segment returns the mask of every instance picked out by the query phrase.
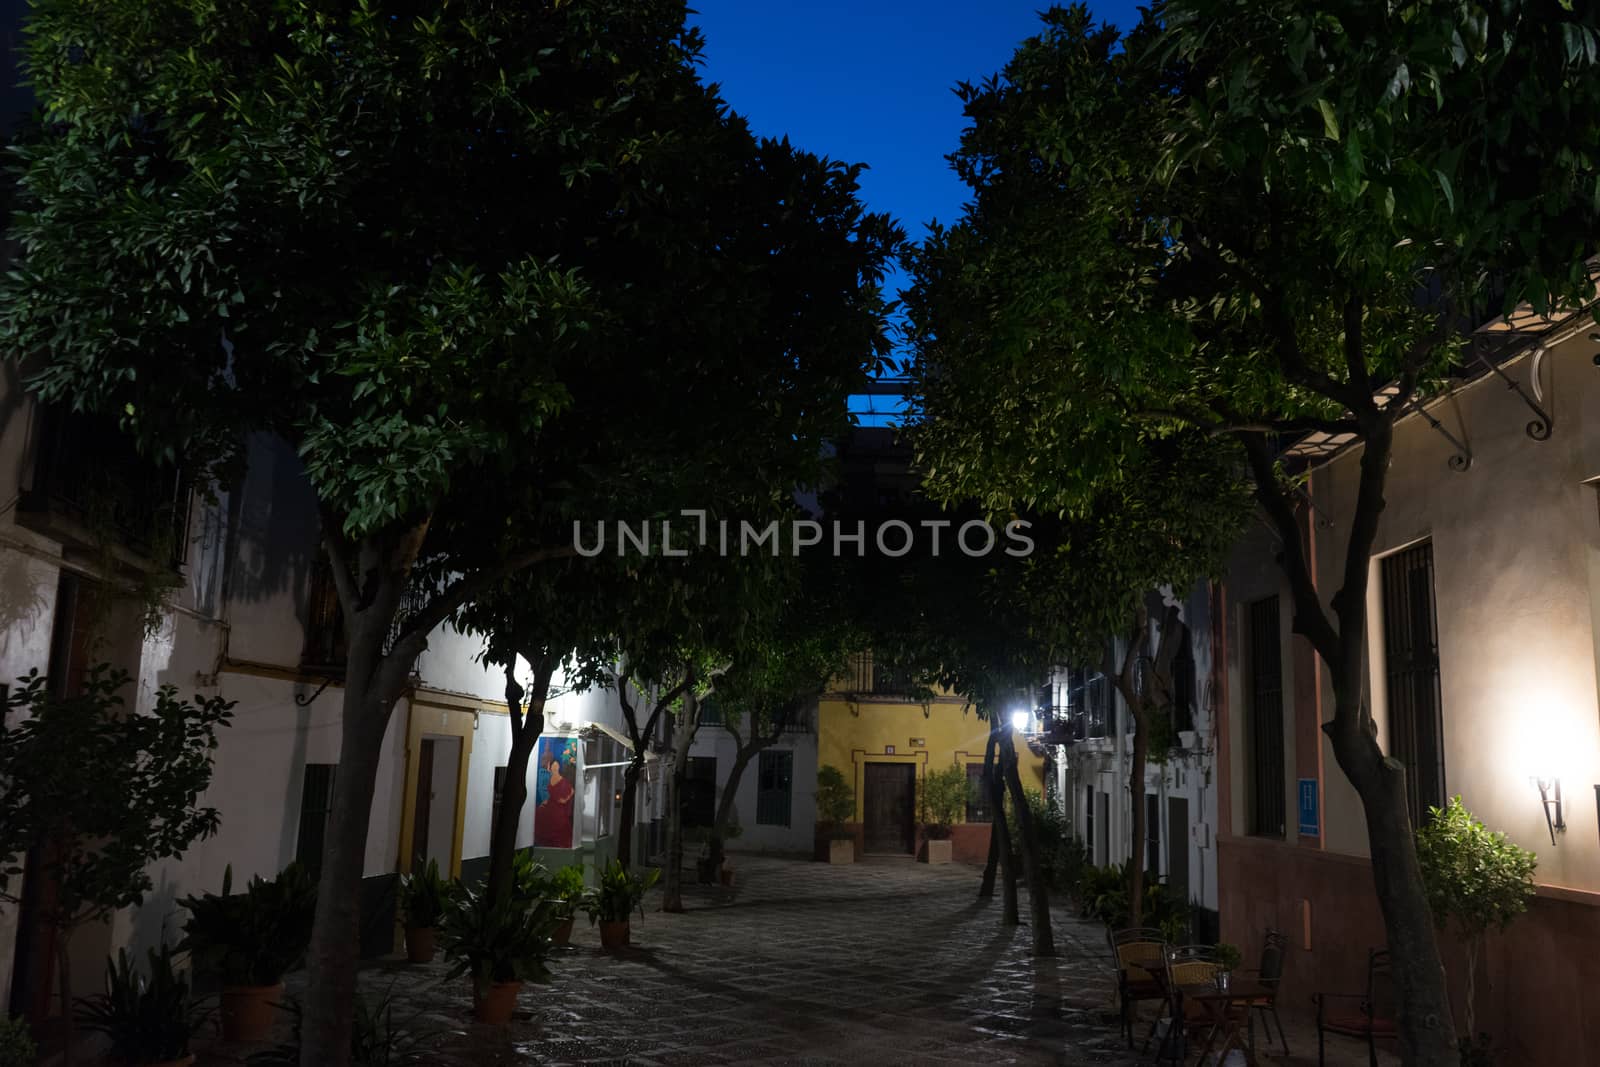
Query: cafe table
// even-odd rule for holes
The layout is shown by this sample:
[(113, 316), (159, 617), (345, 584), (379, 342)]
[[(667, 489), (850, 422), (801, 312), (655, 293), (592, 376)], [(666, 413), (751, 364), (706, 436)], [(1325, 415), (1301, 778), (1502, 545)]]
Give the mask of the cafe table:
[(1224, 1062), (1229, 1051), (1238, 1049), (1251, 1067), (1256, 1067), (1253, 1045), (1253, 1035), (1242, 1032), (1249, 1027), (1250, 1006), (1253, 1001), (1272, 995), (1273, 989), (1259, 982), (1233, 978), (1226, 990), (1219, 989), (1213, 982), (1181, 985), (1179, 989), (1185, 1001), (1192, 1001), (1204, 1008), (1210, 1029), (1198, 1061), (1203, 1064), (1214, 1050), (1219, 1063)]

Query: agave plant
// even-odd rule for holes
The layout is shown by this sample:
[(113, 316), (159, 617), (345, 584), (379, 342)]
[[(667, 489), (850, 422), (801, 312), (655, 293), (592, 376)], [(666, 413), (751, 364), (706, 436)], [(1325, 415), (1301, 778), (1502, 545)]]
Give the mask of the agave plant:
[(513, 981), (543, 981), (549, 976), (544, 964), (551, 947), (550, 935), (561, 919), (558, 902), (547, 898), (528, 900), (514, 894), (509, 900), (497, 901), (482, 891), (458, 887), (445, 911), (439, 935), (447, 956), (455, 962), (448, 976), (470, 975), (477, 990), (481, 993), (494, 983)]
[(188, 1056), (190, 1039), (208, 1014), (191, 995), (190, 983), (173, 968), (171, 947), (163, 944), (159, 950), (149, 949), (149, 977), (140, 973), (126, 950), (119, 949), (116, 959), (108, 959), (105, 992), (79, 1001), (78, 1016), (87, 1028), (108, 1036), (113, 1059), (131, 1065), (160, 1063)]
[(599, 887), (587, 891), (583, 897), (581, 906), (592, 922), (628, 921), (636, 908), (643, 916), (642, 901), (645, 895), (660, 877), (660, 869), (653, 869), (643, 876), (630, 874), (617, 860), (613, 860), (603, 873)]
[(253, 877), (242, 894), (231, 894), (232, 877), (231, 866), (225, 870), (221, 896), (207, 893), (180, 901), (191, 914), (184, 927), (186, 936), (180, 948), (191, 951), (198, 966), (216, 970), (225, 986), (274, 986), (302, 956), (309, 941), (314, 914), (316, 885), (302, 866), (292, 863), (271, 881)]
[(400, 882), (399, 904), (407, 926), (419, 928), (429, 928), (438, 926), (445, 909), (449, 890), (449, 882), (441, 876), (436, 860), (430, 859), (425, 867), (414, 875), (402, 876)]
[[(398, 1024), (395, 1019), (395, 1002), (392, 989), (376, 997), (356, 996), (350, 1048), (351, 1067), (412, 1067), (416, 1065), (437, 1065), (448, 1061), (438, 1047), (447, 1035), (461, 1032), (435, 1028), (419, 1028), (415, 1022), (417, 1013)], [(249, 1056), (247, 1062), (253, 1067), (298, 1067), (301, 1061), (301, 1041), (303, 1010), (299, 1002), (292, 1000), (285, 1005), (293, 1020), (293, 1035), (290, 1041)]]

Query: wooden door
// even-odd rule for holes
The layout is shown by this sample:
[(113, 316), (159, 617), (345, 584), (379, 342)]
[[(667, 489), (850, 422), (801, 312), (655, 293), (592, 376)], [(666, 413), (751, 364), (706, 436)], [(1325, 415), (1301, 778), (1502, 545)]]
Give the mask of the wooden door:
[(431, 739), (422, 739), (419, 744), (417, 781), (413, 816), (411, 869), (414, 874), (425, 868), (427, 863), (429, 828), (431, 810), (434, 752), (435, 742)]
[(912, 853), (915, 845), (915, 765), (908, 763), (869, 763), (865, 766), (864, 789), (864, 846), (867, 851), (904, 853)]
[(1189, 898), (1189, 820), (1187, 799), (1180, 797), (1168, 797), (1168, 885), (1171, 891), (1186, 902)]

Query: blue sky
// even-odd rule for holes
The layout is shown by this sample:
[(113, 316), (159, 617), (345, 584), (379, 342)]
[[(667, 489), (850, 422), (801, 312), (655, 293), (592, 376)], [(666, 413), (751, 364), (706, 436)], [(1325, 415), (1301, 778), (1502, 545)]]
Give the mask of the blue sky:
[[(943, 157), (956, 148), (964, 121), (953, 88), (960, 80), (976, 81), (1000, 70), (1019, 42), (1036, 31), (1041, 0), (692, 0), (693, 21), (706, 34), (705, 74), (760, 136), (788, 135), (797, 145), (832, 158), (870, 165), (862, 180), (863, 197), (872, 209), (891, 213), (918, 240), (930, 218), (952, 223), (959, 215), (966, 192)], [(1136, 19), (1135, 4), (1119, 0), (1090, 5), (1099, 17), (1124, 26)]]

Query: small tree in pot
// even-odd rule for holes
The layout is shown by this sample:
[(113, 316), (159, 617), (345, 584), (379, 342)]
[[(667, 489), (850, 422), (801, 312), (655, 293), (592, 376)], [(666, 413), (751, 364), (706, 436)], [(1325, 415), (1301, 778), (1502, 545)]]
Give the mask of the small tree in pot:
[(820, 828), (830, 841), (828, 857), (830, 863), (852, 863), (854, 859), (854, 836), (846, 824), (855, 816), (855, 798), (853, 789), (839, 769), (830, 765), (824, 765), (818, 770), (816, 796), (817, 816)]
[(544, 982), (549, 977), (545, 962), (550, 951), (550, 934), (559, 921), (555, 902), (546, 899), (528, 900), (515, 893), (498, 901), (486, 891), (457, 887), (446, 907), (439, 933), (447, 957), (454, 961), (448, 976), (471, 975), (475, 1017), (482, 1022), (501, 1024), (509, 1021), (524, 981)]
[(436, 951), (436, 930), (443, 916), (448, 896), (449, 884), (440, 874), (436, 860), (430, 859), (425, 867), (413, 875), (401, 877), (399, 903), (405, 926), (407, 958), (411, 963), (427, 963), (433, 959)]
[(585, 885), (582, 867), (569, 865), (554, 872), (549, 879), (550, 898), (555, 902), (560, 920), (554, 931), (553, 942), (559, 945), (569, 944), (576, 914), (585, 893)]
[(942, 770), (927, 772), (922, 781), (922, 811), (926, 840), (926, 845), (922, 859), (929, 864), (949, 863), (952, 858), (952, 845), (950, 840), (953, 826), (963, 820), (972, 795), (972, 785), (964, 767), (956, 764)]
[(282, 976), (302, 958), (310, 938), (316, 899), (316, 885), (298, 863), (291, 864), (270, 881), (255, 876), (241, 894), (231, 894), (231, 865), (225, 870), (221, 895), (187, 896), (181, 903), (190, 913), (181, 948), (190, 951), (198, 967), (216, 972), (222, 983), (221, 1009), (224, 1038), (233, 1041), (258, 1041), (266, 1038), (283, 995)]
[(191, 995), (189, 981), (174, 970), (171, 947), (164, 945), (159, 950), (149, 949), (149, 978), (138, 972), (126, 950), (119, 949), (116, 960), (108, 959), (105, 992), (79, 1001), (78, 1014), (88, 1029), (104, 1034), (110, 1041), (109, 1062), (125, 1067), (186, 1067), (195, 1061), (188, 1043), (209, 1012), (199, 1006)]
[(1442, 928), (1454, 923), (1466, 946), (1465, 1034), (1462, 1042), (1463, 1060), (1473, 1047), (1487, 1048), (1487, 1035), (1477, 1033), (1475, 1023), (1476, 965), (1489, 929), (1504, 929), (1515, 917), (1523, 913), (1534, 894), (1533, 875), (1538, 857), (1509, 841), (1504, 833), (1493, 832), (1471, 815), (1457, 795), (1444, 809), (1430, 808), (1431, 819), (1417, 834), (1418, 857), (1433, 917)]
[(598, 924), (603, 950), (614, 951), (631, 942), (631, 915), (637, 909), (643, 916), (642, 899), (660, 877), (660, 869), (652, 869), (642, 875), (631, 875), (617, 860), (613, 860), (604, 871), (599, 887), (586, 891), (580, 904), (592, 922)]

